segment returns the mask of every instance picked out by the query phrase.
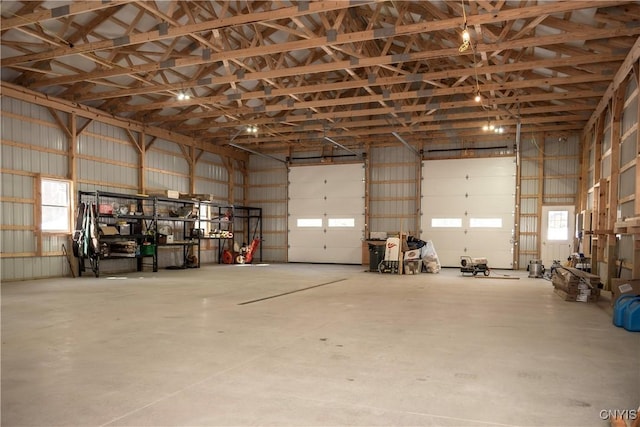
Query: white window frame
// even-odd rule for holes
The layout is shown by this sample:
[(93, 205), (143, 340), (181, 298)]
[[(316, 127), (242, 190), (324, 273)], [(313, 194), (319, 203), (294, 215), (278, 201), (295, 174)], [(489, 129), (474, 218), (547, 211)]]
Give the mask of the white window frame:
[[(548, 214), (547, 221), (548, 226), (546, 231), (547, 235), (547, 240), (551, 240), (553, 241), (557, 240), (561, 241), (568, 240), (570, 235), (569, 228), (569, 221), (568, 212), (565, 210), (549, 210)], [(560, 221), (551, 217), (553, 214), (565, 213), (564, 218)], [(565, 225), (564, 228), (556, 227), (551, 227), (558, 222), (564, 222)], [(556, 233), (551, 232), (554, 231), (560, 231), (565, 230), (563, 237)]]
[[(38, 199), (40, 212), (39, 223), (39, 230), (45, 234), (71, 234), (73, 226), (73, 209), (74, 205), (73, 200), (73, 183), (71, 180), (51, 177), (39, 176), (38, 185), (39, 196)], [(67, 194), (66, 195), (66, 201), (61, 204), (57, 204), (53, 203), (49, 204), (45, 204), (46, 195), (43, 186), (48, 183), (62, 183), (66, 185)], [(59, 228), (50, 228), (46, 227), (45, 218), (51, 216), (45, 212), (49, 209), (54, 209), (58, 210), (62, 208), (66, 211), (66, 215), (62, 216), (66, 218), (66, 226)]]

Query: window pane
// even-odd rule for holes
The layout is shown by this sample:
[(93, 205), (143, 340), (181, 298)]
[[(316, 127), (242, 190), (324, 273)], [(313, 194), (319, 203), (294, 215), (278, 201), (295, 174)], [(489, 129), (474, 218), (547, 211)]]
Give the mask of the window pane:
[(42, 197), (42, 205), (69, 206), (69, 183), (64, 181), (54, 180), (42, 179), (41, 185)]
[(355, 219), (353, 218), (331, 218), (329, 219), (328, 220), (328, 226), (331, 227), (351, 227), (351, 228), (355, 227)]
[(211, 224), (208, 220), (210, 219), (210, 206), (208, 205), (201, 204), (199, 207), (198, 221), (195, 222), (195, 229), (202, 229), (205, 236), (209, 234), (211, 230)]
[(502, 218), (470, 218), (470, 227), (475, 228), (502, 228)]
[(71, 232), (71, 214), (70, 210), (71, 204), (71, 185), (70, 181), (43, 178), (41, 181), (41, 230), (45, 232)]
[(548, 223), (547, 236), (548, 240), (567, 240), (569, 235), (568, 220), (568, 211), (549, 211), (548, 216)]
[(462, 227), (462, 218), (432, 218), (431, 223), (432, 228), (458, 228)]
[(322, 227), (322, 219), (320, 218), (318, 219), (297, 219), (297, 226), (302, 228), (303, 227)]
[(62, 207), (42, 206), (42, 231), (60, 231), (69, 232), (69, 209), (66, 207)]

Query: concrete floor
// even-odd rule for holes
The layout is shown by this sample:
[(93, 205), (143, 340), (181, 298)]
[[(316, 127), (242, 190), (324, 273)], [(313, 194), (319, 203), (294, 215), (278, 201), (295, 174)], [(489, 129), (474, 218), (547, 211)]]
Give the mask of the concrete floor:
[[(208, 266), (198, 270), (133, 273), (115, 277), (45, 280), (2, 284), (2, 426), (244, 426), (249, 425), (366, 426), (605, 426), (609, 423), (600, 419), (600, 410), (635, 409), (640, 402), (640, 333), (631, 333), (612, 326), (607, 300), (596, 304), (564, 302), (554, 294), (548, 280), (527, 278), (527, 272), (493, 272), (490, 278), (461, 277), (458, 269), (445, 269), (441, 273), (403, 276), (364, 272), (363, 266), (292, 265)], [(260, 299), (312, 286), (317, 287), (276, 297)], [(506, 279), (495, 274), (517, 275), (519, 280)]]

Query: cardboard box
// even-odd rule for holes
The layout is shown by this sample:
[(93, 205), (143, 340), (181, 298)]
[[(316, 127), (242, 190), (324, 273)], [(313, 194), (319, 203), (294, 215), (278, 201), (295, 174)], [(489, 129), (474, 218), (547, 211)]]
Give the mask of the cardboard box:
[(178, 199), (180, 198), (180, 194), (178, 191), (174, 190), (165, 190), (164, 193), (165, 197), (174, 199)]
[(158, 243), (162, 245), (163, 244), (169, 244), (174, 243), (174, 236), (172, 235), (164, 235), (160, 234), (159, 236), (158, 234)]
[(100, 233), (105, 236), (119, 235), (118, 229), (114, 226), (111, 226), (103, 225), (99, 227), (100, 229)]
[(622, 295), (640, 295), (640, 279), (611, 279), (611, 291), (612, 295), (611, 300), (611, 305), (613, 306), (618, 298)]

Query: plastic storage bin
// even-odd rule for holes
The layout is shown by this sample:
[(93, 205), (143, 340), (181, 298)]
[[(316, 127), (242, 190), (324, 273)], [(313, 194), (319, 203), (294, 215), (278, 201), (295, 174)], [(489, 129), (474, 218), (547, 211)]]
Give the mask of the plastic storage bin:
[(640, 297), (632, 300), (626, 307), (624, 311), (623, 327), (629, 331), (636, 332), (640, 332)]
[(634, 295), (621, 295), (616, 301), (614, 307), (613, 322), (615, 326), (622, 327), (624, 322), (624, 315), (627, 308), (629, 304), (636, 300), (640, 300), (640, 296)]

